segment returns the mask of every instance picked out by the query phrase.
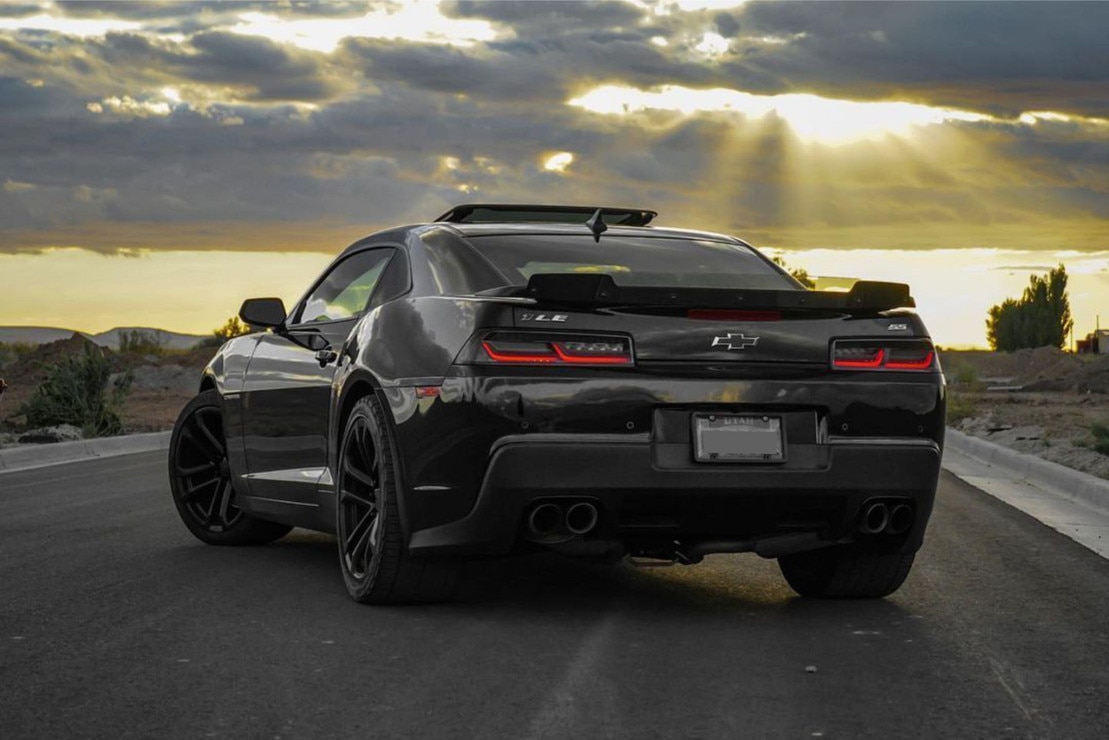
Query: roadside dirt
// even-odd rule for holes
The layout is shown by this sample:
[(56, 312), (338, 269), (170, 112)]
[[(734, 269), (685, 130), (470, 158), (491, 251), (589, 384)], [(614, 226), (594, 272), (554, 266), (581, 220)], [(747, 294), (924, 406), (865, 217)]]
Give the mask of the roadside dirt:
[(1098, 476), (1109, 479), (1109, 456), (1095, 451), (1090, 426), (1096, 422), (1109, 425), (1109, 355), (1072, 355), (1051, 347), (1007, 353), (977, 351), (941, 353), (941, 360), (949, 385), (949, 424), (961, 431)]
[[(1075, 356), (1050, 347), (1009, 353), (981, 351), (941, 351), (941, 360), (949, 386), (949, 423), (960, 430), (1089, 473), (1109, 479), (1109, 457), (1094, 450), (1090, 427), (1095, 422), (1109, 424), (1109, 355)], [(114, 372), (132, 371), (134, 380), (121, 415), (126, 430), (133, 433), (171, 429), (181, 408), (195, 394), (202, 369), (215, 352), (215, 347), (139, 356), (107, 351)], [(0, 369), (0, 374), (10, 386), (0, 399), (0, 445), (13, 433), (24, 429), (18, 410), (45, 376), (49, 367), (66, 355), (83, 352), (89, 340), (76, 335), (72, 338), (39, 346)]]
[(68, 339), (40, 345), (0, 368), (0, 376), (9, 386), (0, 398), (0, 444), (11, 439), (9, 435), (24, 429), (24, 419), (19, 413), (20, 406), (27, 401), (52, 367), (67, 356), (82, 353), (90, 346), (107, 354), (113, 374), (133, 372), (131, 391), (124, 402), (121, 417), (126, 432), (145, 432), (171, 429), (181, 408), (195, 395), (202, 369), (215, 353), (214, 347), (182, 351), (172, 350), (150, 355), (135, 355), (98, 348), (86, 338), (76, 334)]

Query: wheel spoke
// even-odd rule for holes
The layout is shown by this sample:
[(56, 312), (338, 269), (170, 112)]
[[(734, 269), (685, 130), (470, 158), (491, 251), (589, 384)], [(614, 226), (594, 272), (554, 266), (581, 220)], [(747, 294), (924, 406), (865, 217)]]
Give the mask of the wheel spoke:
[[(362, 539), (360, 546), (356, 551), (356, 555), (360, 560), (362, 564), (362, 568), (363, 572), (368, 572), (373, 550), (371, 541), (372, 537), (372, 525), (366, 531)], [(377, 516), (373, 521), (377, 522)]]
[(202, 464), (190, 467), (178, 467), (176, 472), (179, 477), (189, 477), (204, 472), (217, 469), (218, 465), (214, 462), (209, 461)]
[(206, 440), (210, 445), (212, 449), (218, 451), (220, 458), (224, 457), (225, 450), (225, 446), (224, 442), (216, 437), (209, 428), (198, 416), (197, 419), (197, 426), (199, 426)]
[(348, 535), (345, 549), (348, 554), (354, 555), (362, 541), (367, 535), (367, 530), (372, 523), (375, 512), (371, 510), (366, 512), (352, 529)]
[(357, 454), (363, 466), (372, 469), (373, 462), (367, 445), (366, 430), (364, 426), (360, 426), (356, 428), (352, 441), (357, 451)]
[(205, 511), (204, 523), (209, 524), (216, 523), (216, 518), (225, 482), (221, 479), (217, 479), (217, 485), (213, 493), (206, 512)]
[(349, 460), (344, 462), (344, 472), (366, 487), (372, 489), (376, 486), (376, 480), (370, 475), (354, 467)]
[(346, 489), (340, 490), (340, 503), (354, 503), (362, 507), (367, 508), (374, 509), (375, 505), (374, 501), (361, 495)]
[(209, 461), (213, 463), (217, 463), (222, 459), (223, 454), (221, 449), (211, 447), (207, 440), (199, 437), (191, 429), (186, 428), (181, 435), (192, 441), (194, 446), (201, 455)]
[(193, 485), (186, 488), (181, 495), (182, 500), (186, 501), (193, 498), (197, 492), (215, 483), (218, 484), (222, 479), (218, 477), (215, 477)]
[(218, 513), (219, 517), (219, 523), (226, 525), (230, 523), (228, 514), (231, 500), (233, 493), (233, 489), (230, 480), (225, 480), (220, 490), (219, 495), (220, 500)]

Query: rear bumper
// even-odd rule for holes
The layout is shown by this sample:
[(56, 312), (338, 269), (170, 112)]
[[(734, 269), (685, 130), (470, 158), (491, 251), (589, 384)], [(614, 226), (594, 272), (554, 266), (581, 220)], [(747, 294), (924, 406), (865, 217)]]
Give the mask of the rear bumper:
[(476, 502), (468, 515), (451, 522), (413, 532), (408, 545), (413, 554), (432, 555), (452, 553), (498, 555), (510, 552), (518, 538), (528, 509), (538, 501), (557, 499), (589, 499), (600, 511), (599, 525), (586, 537), (642, 544), (729, 539), (755, 541), (800, 533), (814, 534), (828, 544), (853, 539), (862, 504), (875, 499), (904, 501), (912, 506), (915, 516), (911, 530), (897, 540), (896, 547), (909, 551), (919, 549), (933, 504), (940, 466), (941, 447), (931, 439), (844, 438), (807, 446), (800, 458), (794, 456), (789, 466), (773, 464), (698, 464), (680, 450), (656, 442), (647, 434), (533, 434), (506, 436), (494, 444)]

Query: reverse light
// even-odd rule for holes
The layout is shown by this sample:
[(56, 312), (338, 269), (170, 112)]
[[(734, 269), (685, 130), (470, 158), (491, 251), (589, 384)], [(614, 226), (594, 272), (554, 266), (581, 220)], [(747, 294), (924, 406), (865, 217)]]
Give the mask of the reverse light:
[(926, 340), (840, 340), (833, 343), (831, 362), (833, 369), (854, 370), (927, 371), (935, 368), (935, 350), (930, 341)]
[(630, 343), (626, 338), (550, 335), (540, 335), (495, 333), (482, 340), (481, 345), (485, 357), (478, 360), (502, 364), (547, 365), (593, 365), (624, 366), (633, 365)]

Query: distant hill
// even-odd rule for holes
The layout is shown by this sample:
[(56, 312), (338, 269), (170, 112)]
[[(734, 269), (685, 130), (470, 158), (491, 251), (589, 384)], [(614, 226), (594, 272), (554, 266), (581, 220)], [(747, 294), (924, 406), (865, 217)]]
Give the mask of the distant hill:
[(10, 327), (0, 326), (0, 343), (44, 344), (62, 339), (67, 339), (75, 333), (81, 333), (100, 346), (118, 349), (122, 332), (140, 331), (156, 336), (166, 349), (190, 349), (206, 336), (172, 332), (148, 327), (118, 327), (98, 334), (94, 334), (50, 327)]

